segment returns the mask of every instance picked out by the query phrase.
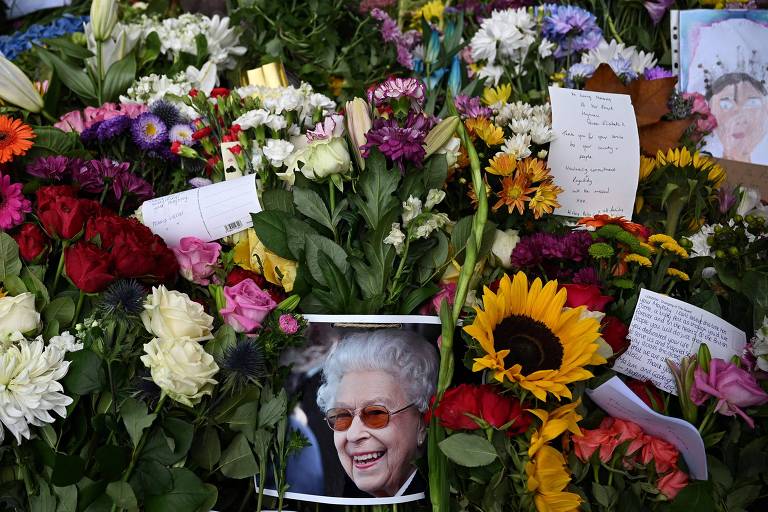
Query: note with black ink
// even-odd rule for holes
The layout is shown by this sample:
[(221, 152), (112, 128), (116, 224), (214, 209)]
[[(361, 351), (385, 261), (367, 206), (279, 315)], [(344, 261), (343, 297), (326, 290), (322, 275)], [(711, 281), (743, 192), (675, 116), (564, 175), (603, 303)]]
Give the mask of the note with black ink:
[(169, 246), (177, 246), (181, 238), (192, 236), (208, 241), (216, 240), (252, 227), (251, 213), (262, 211), (258, 200), (255, 174), (242, 177), (146, 201), (140, 209), (144, 224), (164, 239)]
[(587, 217), (599, 214), (632, 218), (639, 173), (640, 152), (638, 129), (630, 96), (550, 87), (549, 91), (552, 109), (552, 127), (556, 137), (550, 144), (548, 163), (556, 185), (562, 187), (563, 191), (557, 198), (562, 207), (555, 209), (554, 214), (575, 217)]

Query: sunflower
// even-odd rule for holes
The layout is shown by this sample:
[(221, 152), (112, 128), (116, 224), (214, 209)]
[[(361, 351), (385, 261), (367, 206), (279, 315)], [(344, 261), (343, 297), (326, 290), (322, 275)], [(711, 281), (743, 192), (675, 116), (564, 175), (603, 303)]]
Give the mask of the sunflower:
[(31, 141), (35, 136), (30, 126), (26, 125), (20, 120), (0, 115), (0, 163), (5, 163), (11, 161), (14, 156), (20, 156), (25, 154), (33, 145)]
[(526, 175), (518, 172), (514, 178), (510, 176), (505, 177), (502, 181), (502, 190), (497, 193), (499, 199), (492, 209), (496, 211), (504, 205), (508, 206), (508, 213), (512, 213), (514, 209), (518, 210), (520, 215), (524, 215), (525, 203), (532, 199), (527, 195), (537, 190), (534, 188), (530, 188), (530, 183)]
[(656, 168), (657, 164), (656, 160), (645, 156), (641, 155), (640, 159), (639, 180), (641, 182), (645, 181), (651, 174)]
[(571, 481), (571, 476), (565, 466), (565, 457), (558, 451), (550, 446), (544, 446), (541, 450), (525, 467), (525, 473), (528, 478), (528, 491), (534, 493), (533, 499), (537, 512), (577, 512), (581, 503), (581, 497), (575, 493), (563, 491)]
[(485, 287), (483, 298), (483, 309), (476, 308), (477, 315), (473, 323), (463, 329), (477, 341), (485, 355), (474, 360), (473, 371), (492, 370), (496, 379), (502, 382), (506, 379), (529, 391), (538, 399), (545, 400), (548, 392), (558, 398), (572, 396), (567, 384), (592, 377), (592, 373), (583, 367), (587, 365), (606, 363), (605, 359), (598, 354), (599, 322), (591, 318), (581, 318), (581, 308), (563, 310), (567, 295), (566, 289), (557, 290), (557, 281), (550, 281), (544, 286), (539, 278), (535, 279), (529, 289), (527, 276), (522, 272), (518, 272), (512, 281), (506, 274), (501, 280), (497, 294)]
[(722, 185), (726, 178), (726, 172), (716, 161), (709, 157), (698, 152), (691, 154), (687, 148), (683, 148), (669, 149), (666, 154), (660, 150), (657, 154), (656, 161), (658, 167), (670, 165), (679, 168), (691, 167), (695, 172), (707, 174), (707, 180), (710, 181), (714, 188), (718, 188)]
[(484, 89), (482, 101), (488, 105), (493, 105), (497, 103), (506, 103), (510, 96), (512, 91), (511, 84), (502, 84), (494, 88), (490, 87)]
[(549, 214), (553, 213), (553, 209), (561, 206), (557, 199), (559, 193), (564, 192), (562, 188), (555, 185), (551, 182), (546, 182), (539, 185), (536, 190), (536, 194), (530, 199), (529, 207), (533, 212), (536, 219), (541, 218), (545, 213)]
[(489, 173), (502, 176), (511, 176), (514, 172), (517, 166), (517, 161), (514, 156), (506, 153), (499, 153), (489, 161), (489, 165), (485, 170)]
[(465, 124), (469, 131), (477, 135), (486, 145), (490, 146), (501, 145), (504, 141), (504, 136), (503, 129), (495, 125), (488, 119), (484, 117), (480, 117), (476, 118), (466, 119)]

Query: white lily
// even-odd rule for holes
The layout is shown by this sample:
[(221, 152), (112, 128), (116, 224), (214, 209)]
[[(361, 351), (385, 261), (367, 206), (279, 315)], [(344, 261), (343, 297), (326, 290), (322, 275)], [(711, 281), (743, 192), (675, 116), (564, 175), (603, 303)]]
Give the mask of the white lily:
[(44, 102), (40, 93), (26, 75), (14, 64), (0, 54), (0, 98), (5, 102), (19, 107), (25, 110), (36, 113), (40, 112), (44, 106)]

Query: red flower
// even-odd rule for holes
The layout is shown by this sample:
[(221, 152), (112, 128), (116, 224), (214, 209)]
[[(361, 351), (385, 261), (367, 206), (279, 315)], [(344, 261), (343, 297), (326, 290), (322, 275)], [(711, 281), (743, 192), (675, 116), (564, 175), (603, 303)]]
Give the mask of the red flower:
[(53, 199), (38, 206), (38, 217), (43, 227), (49, 236), (61, 239), (68, 240), (75, 238), (83, 228), (85, 222), (92, 210), (87, 200), (83, 200), (68, 196), (62, 196)]
[(675, 469), (657, 481), (657, 486), (660, 492), (669, 499), (672, 500), (676, 497), (678, 493), (688, 485), (688, 477), (685, 473), (678, 469)]
[(563, 284), (562, 287), (566, 289), (567, 293), (566, 306), (573, 308), (584, 305), (589, 311), (597, 311), (604, 312), (607, 304), (614, 299), (610, 296), (602, 295), (598, 286), (594, 285), (572, 284)]
[(222, 142), (233, 142), (237, 141), (237, 137), (229, 134), (225, 134), (222, 138)]
[(515, 435), (526, 432), (531, 423), (531, 417), (523, 412), (523, 408), (516, 398), (506, 397), (497, 393), (493, 386), (487, 385), (478, 386), (463, 384), (447, 390), (438, 406), (434, 411), (435, 416), (439, 418), (442, 425), (452, 430), (475, 430), (481, 427), (468, 414), (482, 419), (495, 428), (500, 428), (508, 423), (513, 422), (507, 431), (508, 435)]
[(212, 134), (212, 129), (209, 125), (205, 127), (201, 128), (194, 132), (192, 136), (193, 140), (198, 140), (207, 137)]
[(227, 88), (223, 87), (213, 88), (212, 90), (209, 96), (209, 97), (214, 98), (216, 98), (222, 96), (228, 96), (230, 92), (231, 91)]
[(110, 267), (109, 255), (94, 244), (83, 241), (79, 241), (65, 251), (65, 267), (67, 276), (71, 279), (75, 286), (84, 292), (89, 293), (101, 292), (109, 286), (116, 278)]
[(476, 386), (465, 384), (446, 390), (440, 403), (434, 410), (435, 415), (443, 426), (452, 430), (475, 430), (480, 428), (478, 424), (464, 413), (468, 413), (479, 417), (480, 413)]
[(242, 148), (239, 144), (229, 148), (229, 151), (234, 154), (237, 155), (238, 155), (242, 152)]
[(115, 235), (111, 253), (111, 259), (117, 275), (124, 278), (141, 278), (161, 282), (171, 282), (179, 270), (177, 259), (173, 253), (159, 236), (152, 234), (150, 230), (134, 219), (124, 219), (123, 230)]
[(242, 268), (238, 266), (235, 266), (225, 279), (225, 285), (231, 287), (246, 279), (251, 279), (256, 283), (259, 288), (264, 289), (267, 284), (266, 280), (263, 276), (251, 271)]
[(49, 241), (41, 229), (36, 224), (30, 223), (24, 223), (17, 234), (13, 237), (19, 246), (20, 256), (27, 262), (35, 262), (41, 259), (49, 247)]
[(666, 414), (666, 407), (661, 393), (651, 381), (642, 381), (634, 379), (629, 379), (626, 383), (629, 388), (647, 405), (654, 410), (663, 414)]
[(493, 387), (489, 385), (479, 386), (478, 392), (479, 416), (495, 428), (499, 429), (509, 422), (513, 421), (507, 431), (508, 435), (516, 435), (521, 434), (527, 431), (530, 425), (532, 420), (530, 416), (524, 412), (519, 400), (497, 394)]
[(606, 316), (602, 323), (602, 329), (601, 333), (604, 340), (610, 345), (614, 352), (614, 356), (618, 356), (622, 353), (629, 347), (630, 343), (627, 337), (629, 331), (628, 327), (615, 316)]
[(193, 98), (197, 96), (199, 92), (196, 88), (192, 88), (189, 92), (188, 95)]
[(237, 136), (242, 129), (240, 125), (238, 124), (233, 124), (230, 128), (230, 134), (234, 136)]
[(181, 142), (177, 140), (172, 143), (170, 149), (171, 153), (178, 155), (180, 151), (181, 146)]
[(39, 209), (59, 197), (68, 197), (77, 198), (77, 193), (75, 187), (68, 185), (52, 185), (48, 186), (40, 187), (36, 192), (38, 208)]

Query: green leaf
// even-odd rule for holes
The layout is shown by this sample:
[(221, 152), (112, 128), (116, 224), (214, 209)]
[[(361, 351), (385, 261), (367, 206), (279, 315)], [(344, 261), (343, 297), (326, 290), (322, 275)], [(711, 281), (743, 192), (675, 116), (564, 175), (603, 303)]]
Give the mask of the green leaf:
[(141, 51), (139, 55), (139, 67), (143, 67), (157, 59), (160, 54), (161, 46), (161, 42), (157, 33), (153, 31), (148, 35), (143, 43)]
[(399, 314), (406, 315), (410, 314), (420, 305), (435, 295), (441, 288), (433, 283), (429, 283), (415, 290), (414, 290), (407, 295), (401, 302)]
[(221, 458), (221, 446), (217, 430), (210, 426), (206, 428), (196, 437), (190, 452), (190, 456), (194, 462), (203, 468), (209, 471), (213, 469)]
[(285, 213), (277, 211), (264, 211), (252, 214), (253, 228), (257, 236), (267, 249), (284, 258), (292, 259), (293, 257), (288, 244), (288, 235), (285, 223)]
[(293, 192), (294, 202), (298, 211), (327, 228), (329, 231), (333, 232), (334, 228), (329, 211), (319, 194), (309, 189), (295, 188)]
[(485, 466), (495, 461), (497, 457), (497, 453), (494, 447), (489, 441), (482, 437), (475, 435), (463, 433), (459, 433), (450, 436), (439, 443), (440, 450), (450, 459), (457, 464), (467, 467), (476, 467)]
[(65, 297), (59, 297), (50, 302), (42, 311), (42, 316), (46, 322), (58, 321), (60, 325), (66, 325), (70, 324), (74, 316), (75, 310), (75, 304), (72, 298), (64, 296)]
[(51, 48), (61, 51), (63, 55), (75, 58), (75, 59), (84, 60), (94, 56), (94, 54), (84, 47), (74, 43), (67, 37), (59, 37), (45, 40), (46, 45)]
[(107, 487), (106, 492), (118, 509), (125, 509), (129, 511), (134, 511), (138, 510), (138, 506), (136, 497), (132, 488), (127, 482), (118, 481), (116, 482), (111, 482)]
[(46, 286), (36, 274), (28, 267), (24, 267), (21, 273), (21, 277), (27, 289), (28, 290), (36, 295), (36, 303), (40, 303), (40, 307), (44, 307), (49, 302), (50, 298), (48, 290)]
[(359, 195), (352, 196), (352, 200), (361, 212), (369, 228), (375, 230), (379, 227), (379, 223), (393, 210), (399, 208), (399, 201), (394, 195), (400, 180), (399, 171), (387, 169), (384, 155), (374, 150), (366, 161), (366, 169), (358, 183)]
[(102, 479), (106, 481), (115, 481), (120, 479), (130, 463), (131, 457), (131, 449), (127, 446), (119, 446), (108, 444), (95, 449), (95, 457)]
[(61, 453), (56, 453), (53, 471), (51, 478), (51, 484), (58, 486), (65, 486), (75, 484), (80, 481), (83, 476), (85, 468), (85, 461), (77, 455), (69, 455)]
[(23, 280), (19, 277), (14, 275), (6, 276), (6, 277), (3, 283), (3, 288), (9, 295), (14, 296), (19, 295), (28, 291), (29, 291), (26, 286)]
[(74, 485), (60, 487), (58, 486), (53, 486), (53, 491), (57, 498), (58, 502), (56, 510), (58, 512), (69, 512), (76, 510), (78, 494), (77, 487)]
[(140, 461), (137, 465), (131, 480), (132, 485), (138, 490), (140, 495), (145, 496), (163, 495), (170, 490), (173, 482), (170, 470), (162, 464), (155, 461), (146, 461)]
[(441, 190), (445, 184), (447, 177), (448, 168), (447, 163), (446, 156), (442, 154), (436, 154), (430, 158), (424, 170), (425, 187), (426, 191), (433, 189)]
[(149, 512), (192, 511), (196, 511), (205, 505), (210, 503), (212, 497), (216, 496), (216, 488), (205, 484), (190, 470), (183, 468), (170, 468), (172, 479), (172, 487), (162, 494), (147, 497), (144, 511)]
[(4, 232), (0, 232), (0, 282), (4, 282), (8, 276), (18, 276), (22, 268), (22, 264), (19, 258), (19, 249), (17, 244), (13, 238), (8, 234)]
[(57, 155), (67, 153), (73, 150), (78, 142), (77, 132), (65, 132), (52, 126), (34, 126), (33, 129), (36, 136), (34, 140), (33, 150), (35, 155), (40, 156)]
[(48, 341), (55, 336), (59, 335), (60, 331), (59, 321), (54, 319), (46, 324), (42, 334), (45, 340)]
[(258, 466), (249, 443), (244, 434), (238, 434), (227, 448), (222, 454), (219, 468), (225, 477), (237, 479), (248, 478), (258, 473)]
[(750, 510), (750, 506), (760, 497), (762, 486), (760, 485), (747, 485), (728, 492), (726, 500), (726, 510), (737, 510), (739, 509)]
[(105, 76), (103, 84), (103, 101), (110, 101), (117, 100), (120, 94), (125, 93), (135, 80), (136, 70), (136, 61), (133, 53), (129, 53), (127, 56), (111, 65)]
[(56, 55), (41, 48), (37, 48), (38, 54), (43, 61), (53, 69), (58, 77), (63, 83), (67, 87), (87, 103), (92, 103), (97, 101), (97, 97), (94, 85), (91, 81), (87, 73), (60, 58)]
[(305, 258), (311, 274), (314, 279), (323, 286), (330, 286), (324, 277), (320, 262), (319, 253), (322, 253), (328, 256), (340, 272), (347, 274), (349, 267), (346, 253), (341, 247), (331, 240), (319, 235), (311, 235), (306, 237), (305, 242)]
[(286, 415), (287, 411), (287, 396), (285, 390), (281, 389), (280, 393), (263, 404), (259, 411), (258, 420), (258, 427), (261, 428), (274, 426), (280, 418)]
[(152, 425), (156, 417), (156, 414), (148, 414), (146, 403), (132, 398), (127, 398), (120, 407), (120, 414), (127, 431), (132, 441), (134, 448), (138, 446), (144, 430)]
[(669, 512), (688, 512), (692, 511), (701, 512), (713, 512), (716, 510), (714, 500), (712, 494), (712, 484), (707, 481), (693, 481), (680, 491), (669, 507)]
[[(67, 354), (71, 362), (67, 375), (63, 379), (64, 385), (68, 391), (80, 395), (84, 395), (102, 389), (106, 384), (106, 378), (101, 359), (97, 354), (87, 349)], [(50, 325), (58, 322), (54, 321)]]
[(56, 448), (57, 439), (57, 435), (55, 430), (50, 424), (46, 424), (38, 430), (41, 436), (45, 441), (52, 449)]
[[(154, 428), (151, 433), (141, 453), (141, 457), (147, 460), (153, 460), (165, 465), (170, 465), (174, 464), (183, 458), (188, 452), (192, 443), (194, 429), (191, 424), (181, 419), (172, 417), (166, 417), (163, 422), (162, 429)], [(168, 439), (173, 446), (173, 450), (169, 445)]]
[(269, 211), (281, 211), (293, 215), (295, 211), (293, 203), (293, 196), (292, 192), (284, 189), (271, 189), (263, 191), (261, 198), (261, 201), (263, 209)]
[(30, 512), (56, 512), (56, 498), (51, 493), (50, 487), (42, 479), (39, 483), (39, 491), (37, 495), (29, 496)]
[(227, 324), (223, 324), (218, 330), (215, 335), (214, 339), (206, 343), (205, 350), (218, 360), (222, 358), (228, 349), (235, 346), (237, 342), (236, 334), (233, 328)]
[(227, 422), (233, 431), (242, 433), (250, 440), (252, 440), (256, 427), (259, 408), (259, 403), (256, 401), (250, 401), (238, 407)]

